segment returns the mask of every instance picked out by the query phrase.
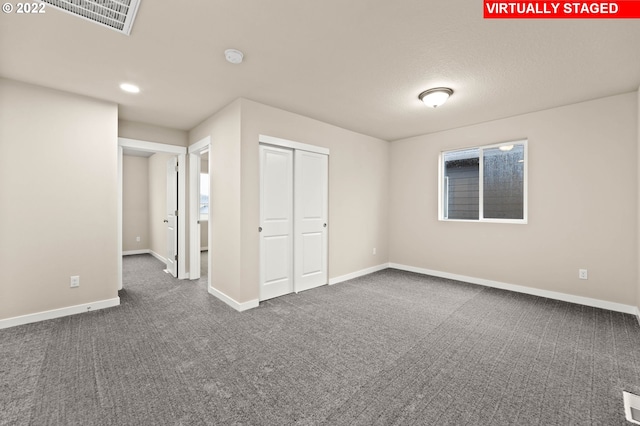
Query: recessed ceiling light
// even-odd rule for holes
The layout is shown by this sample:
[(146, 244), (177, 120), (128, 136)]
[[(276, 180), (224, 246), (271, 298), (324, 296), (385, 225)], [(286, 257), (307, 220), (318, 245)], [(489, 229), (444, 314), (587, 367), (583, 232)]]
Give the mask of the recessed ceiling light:
[(127, 83), (124, 83), (120, 84), (121, 91), (122, 90), (129, 93), (138, 93), (140, 92), (140, 88), (137, 86), (133, 84)]
[(228, 49), (226, 50), (225, 51), (225, 57), (227, 61), (233, 64), (238, 64), (242, 62), (243, 60), (243, 54), (241, 51), (234, 49)]
[(449, 88), (443, 87), (438, 87), (427, 90), (423, 92), (419, 95), (419, 99), (425, 103), (425, 105), (435, 108), (445, 103), (449, 97), (453, 94), (453, 90)]

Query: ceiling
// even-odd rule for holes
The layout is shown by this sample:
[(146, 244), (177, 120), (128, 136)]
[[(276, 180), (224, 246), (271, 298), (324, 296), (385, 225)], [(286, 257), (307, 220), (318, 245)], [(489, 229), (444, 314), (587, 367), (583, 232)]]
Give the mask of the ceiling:
[[(48, 7), (43, 15), (0, 14), (0, 76), (119, 103), (119, 118), (185, 130), (192, 128), (240, 96), (385, 140), (395, 140), (635, 90), (640, 86), (640, 20), (483, 20), (481, 0), (424, 1), (352, 0), (206, 0), (172, 1), (142, 0), (130, 37)], [(449, 86), (455, 91), (448, 103), (437, 109), (426, 108), (418, 99), (418, 93), (435, 86)], [(236, 66), (225, 61), (224, 49), (235, 48), (244, 52), (245, 62)], [(134, 96), (119, 90), (120, 82), (138, 83), (142, 92)]]

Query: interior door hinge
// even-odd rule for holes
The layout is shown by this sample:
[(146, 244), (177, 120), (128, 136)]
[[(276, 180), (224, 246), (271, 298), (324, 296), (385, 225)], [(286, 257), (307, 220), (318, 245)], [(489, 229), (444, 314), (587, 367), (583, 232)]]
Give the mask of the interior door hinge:
[(175, 216), (177, 217), (179, 213), (177, 209), (175, 212)]
[(177, 253), (174, 257), (174, 260), (177, 261), (178, 260), (178, 256)]

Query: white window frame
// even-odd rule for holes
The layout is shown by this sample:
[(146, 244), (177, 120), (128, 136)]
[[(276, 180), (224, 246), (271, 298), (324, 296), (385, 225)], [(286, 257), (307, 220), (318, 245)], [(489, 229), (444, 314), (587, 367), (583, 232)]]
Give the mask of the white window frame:
[[(438, 215), (440, 221), (453, 222), (465, 222), (476, 223), (480, 222), (489, 223), (528, 224), (528, 139), (521, 139), (493, 144), (478, 146), (472, 146), (463, 148), (441, 151), (438, 160)], [(484, 218), (484, 158), (483, 154), (485, 149), (497, 148), (509, 145), (523, 145), (524, 151), (523, 178), (523, 219), (518, 219)], [(479, 217), (477, 220), (473, 219), (448, 219), (445, 211), (448, 207), (448, 194), (444, 187), (447, 182), (444, 175), (444, 156), (448, 153), (469, 150), (472, 149), (479, 149)]]

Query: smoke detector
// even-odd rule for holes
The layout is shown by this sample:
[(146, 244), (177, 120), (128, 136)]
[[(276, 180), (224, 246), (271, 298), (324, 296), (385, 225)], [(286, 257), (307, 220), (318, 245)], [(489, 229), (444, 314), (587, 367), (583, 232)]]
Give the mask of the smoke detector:
[(225, 51), (225, 57), (227, 61), (233, 64), (238, 64), (242, 62), (243, 60), (243, 54), (241, 51), (234, 49), (228, 49), (226, 50)]
[(130, 35), (131, 29), (139, 6), (140, 0), (39, 0), (55, 8), (65, 12), (106, 27), (126, 35)]

